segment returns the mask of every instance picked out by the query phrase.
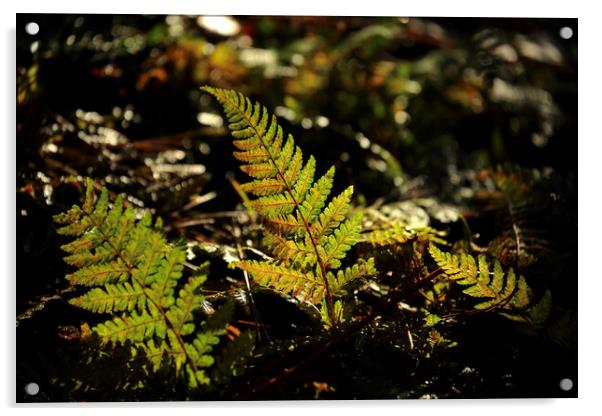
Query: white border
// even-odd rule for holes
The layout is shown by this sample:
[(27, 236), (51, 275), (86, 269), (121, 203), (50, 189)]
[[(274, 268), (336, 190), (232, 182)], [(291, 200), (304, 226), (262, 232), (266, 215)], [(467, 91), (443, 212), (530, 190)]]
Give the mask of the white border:
[[(0, 100), (0, 125), (4, 134), (0, 139), (2, 160), (0, 167), (3, 198), (0, 228), (3, 232), (0, 263), (9, 270), (1, 275), (2, 288), (0, 360), (0, 404), (8, 407), (8, 413), (35, 410), (53, 415), (91, 413), (132, 414), (135, 407), (146, 413), (157, 415), (170, 408), (180, 413), (199, 415), (206, 412), (248, 414), (282, 414), (293, 415), (322, 412), (331, 414), (336, 411), (360, 415), (374, 408), (393, 413), (419, 414), (504, 415), (508, 413), (543, 412), (547, 415), (596, 414), (602, 407), (598, 399), (602, 387), (600, 361), (600, 297), (602, 293), (600, 266), (596, 267), (597, 253), (601, 219), (600, 153), (602, 97), (601, 78), (600, 16), (593, 1), (548, 1), (502, 0), (485, 2), (462, 0), (418, 1), (370, 0), (364, 2), (312, 0), (188, 0), (99, 0), (92, 2), (81, 0), (65, 0), (21, 1), (5, 0), (0, 3), (3, 39), (2, 44), (4, 64), (0, 65), (3, 96)], [(32, 13), (119, 13), (150, 14), (361, 15), (515, 17), (579, 17), (579, 182), (579, 247), (580, 251), (579, 268), (579, 396), (578, 400), (468, 400), (427, 402), (405, 401), (373, 402), (284, 402), (157, 404), (90, 405), (64, 404), (23, 408), (14, 406), (15, 298), (15, 209), (15, 16), (15, 12)]]
[(406, 16), (513, 17), (578, 17), (579, 6), (574, 2), (570, 4), (554, 0), (539, 4), (522, 0), (507, 0), (496, 2), (483, 2), (466, 0), (444, 1), (429, 1), (397, 2), (389, 0), (371, 0), (363, 2), (312, 0), (254, 0), (223, 0), (215, 1), (173, 0), (165, 1), (149, 0), (145, 1), (135, 0), (124, 1), (116, 0), (99, 1), (92, 3), (71, 0), (37, 1), (28, 0), (18, 3), (15, 8), (18, 12), (39, 13), (87, 13), (180, 14), (226, 14), (249, 15), (319, 15), (372, 16), (391, 15)]

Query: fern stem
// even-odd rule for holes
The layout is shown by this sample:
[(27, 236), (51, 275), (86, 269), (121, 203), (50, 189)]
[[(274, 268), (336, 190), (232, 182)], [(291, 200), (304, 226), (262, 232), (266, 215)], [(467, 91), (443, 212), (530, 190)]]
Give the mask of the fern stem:
[(431, 281), (440, 275), (444, 273), (444, 269), (440, 267), (438, 267), (438, 268), (429, 273), (428, 275), (421, 279), (415, 284), (421, 287), (423, 287), (421, 285), (430, 281)]
[[(283, 172), (276, 162), (276, 158), (273, 154), (270, 148), (264, 141), (263, 135), (258, 131), (256, 126), (245, 112), (239, 110), (239, 112), (245, 120), (247, 124), (254, 132), (268, 156), (270, 161), (274, 166), (280, 179), (285, 186), (285, 190), (289, 194), (298, 213), (303, 222), (304, 227), (310, 239), (311, 244), (316, 255), (316, 258), (319, 265), (322, 280), (325, 288), (328, 312), (329, 318), (334, 328), (336, 328), (336, 319), (334, 311), (334, 303), (333, 298), (328, 281), (325, 263), (319, 253), (318, 246), (312, 234), (309, 222), (300, 209), (300, 205), (295, 197), (291, 186), (286, 179)], [(231, 107), (238, 109), (238, 104), (230, 99), (226, 95), (222, 98), (228, 102)]]

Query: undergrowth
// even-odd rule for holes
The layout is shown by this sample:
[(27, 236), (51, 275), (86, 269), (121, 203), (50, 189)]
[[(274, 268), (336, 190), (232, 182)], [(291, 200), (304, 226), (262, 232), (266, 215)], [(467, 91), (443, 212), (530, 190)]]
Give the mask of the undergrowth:
[[(161, 219), (153, 219), (149, 211), (141, 212), (120, 195), (110, 199), (108, 190), (88, 179), (83, 203), (55, 217), (59, 232), (72, 240), (61, 247), (67, 254), (64, 261), (74, 270), (65, 277), (78, 293), (69, 304), (101, 316), (84, 338), (94, 335), (108, 354), (126, 351), (126, 360), (144, 369), (124, 388), (145, 389), (151, 377), (183, 381), (189, 392), (179, 398), (195, 398), (217, 386), (232, 383), (252, 398), (296, 376), (304, 367), (323, 358), (352, 339), (379, 336), (379, 342), (389, 342), (417, 362), (428, 361), (442, 351), (462, 347), (462, 341), (453, 337), (453, 328), (464, 318), (488, 314), (508, 318), (520, 330), (536, 336), (543, 332), (552, 308), (551, 291), (531, 288), (527, 266), (537, 261), (534, 239), (526, 238), (527, 226), (515, 232), (506, 230), (486, 247), (476, 245), (461, 214), (447, 212), (446, 221), (423, 223), (407, 213), (444, 210), (424, 201), (409, 201), (404, 205), (368, 207), (354, 199), (353, 185), (332, 196), (335, 167), (319, 173), (314, 156), (305, 157), (292, 135), (286, 133), (270, 110), (235, 91), (203, 86), (222, 105), (236, 150), (234, 156), (250, 179), (244, 183), (232, 182), (241, 196), (259, 234), (249, 234), (248, 242), (235, 248), (215, 242), (223, 256), (211, 259), (215, 263), (226, 261), (232, 271), (222, 270), (233, 286), (208, 297), (204, 289), (205, 282), (223, 277), (209, 274), (209, 264), (193, 265), (186, 260), (191, 248), (202, 251), (209, 247), (166, 237)], [(306, 331), (303, 337), (288, 336), (274, 341), (270, 325), (277, 317), (264, 313), (260, 298), (265, 292), (274, 294), (321, 324)], [(523, 178), (497, 172), (500, 189), (511, 194), (504, 199), (510, 205), (513, 198), (525, 198), (518, 186)], [(246, 384), (245, 370), (265, 378), (265, 382)], [(506, 221), (517, 230), (515, 205), (510, 206)], [(251, 322), (255, 330), (239, 331), (234, 322)], [(459, 226), (466, 236), (452, 239), (451, 232)], [(292, 352), (290, 360), (280, 361), (278, 357)], [(264, 376), (266, 361), (273, 361)]]

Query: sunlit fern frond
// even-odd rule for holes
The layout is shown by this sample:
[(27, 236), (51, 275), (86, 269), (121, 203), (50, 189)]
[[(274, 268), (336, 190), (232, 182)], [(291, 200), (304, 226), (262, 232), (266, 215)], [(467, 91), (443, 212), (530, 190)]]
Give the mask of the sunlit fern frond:
[(428, 212), (414, 200), (407, 200), (375, 207), (367, 207), (362, 209), (364, 216), (360, 241), (375, 247), (394, 246), (399, 246), (415, 240), (430, 241), (443, 245), (448, 244), (445, 240), (446, 232), (438, 230), (429, 225), (431, 219)]
[[(334, 318), (334, 292), (329, 281), (329, 276), (336, 276), (348, 251), (359, 239), (361, 215), (348, 216), (354, 187), (350, 187), (329, 200), (335, 173), (334, 166), (316, 180), (316, 160), (311, 156), (305, 160), (302, 151), (296, 144), (291, 134), (285, 135), (275, 116), (269, 114), (266, 108), (235, 91), (208, 87), (201, 88), (215, 97), (222, 104), (237, 150), (233, 155), (242, 163), (241, 170), (254, 179), (240, 187), (243, 191), (254, 196), (249, 203), (251, 208), (262, 217), (266, 230), (265, 243), (275, 257), (275, 261), (241, 261), (232, 265), (248, 272), (258, 284), (270, 287), (316, 304), (327, 303), (330, 310), (330, 319)], [(365, 262), (352, 277), (358, 279), (375, 273), (374, 262)]]
[(81, 206), (75, 205), (65, 213), (55, 216), (55, 222), (60, 225), (57, 232), (75, 239), (61, 247), (67, 254), (65, 261), (78, 269), (66, 277), (71, 284), (89, 288), (83, 295), (70, 300), (71, 304), (95, 313), (111, 315), (111, 318), (93, 328), (104, 344), (122, 345), (129, 342), (137, 350), (142, 351), (157, 371), (167, 361), (174, 367), (177, 374), (186, 380), (191, 389), (211, 382), (206, 370), (214, 364), (213, 351), (224, 334), (233, 311), (231, 304), (227, 304), (200, 325), (196, 316), (205, 301), (200, 288), (206, 279), (207, 264), (200, 268), (198, 274), (183, 280), (186, 252), (184, 246), (168, 244), (161, 230), (161, 220), (153, 221), (148, 211), (141, 220), (136, 220), (131, 204), (123, 211), (123, 199), (119, 197), (110, 205), (106, 187), (96, 198), (92, 181), (88, 179), (85, 201)]
[(516, 320), (525, 321), (528, 310), (531, 303), (531, 292), (523, 276), (517, 276), (512, 268), (505, 271), (497, 260), (491, 262), (483, 255), (479, 255), (477, 259), (466, 253), (453, 254), (441, 251), (432, 243), (428, 248), (432, 257), (448, 278), (458, 284), (467, 287), (462, 291), (469, 296), (486, 300), (475, 305), (476, 310), (497, 310), (506, 316)]
[(396, 223), (392, 223), (387, 227), (382, 227), (370, 229), (362, 232), (360, 241), (365, 242), (377, 247), (403, 244), (416, 239), (421, 239), (444, 245), (448, 243), (444, 238), (446, 233), (428, 226), (417, 228), (413, 228)]

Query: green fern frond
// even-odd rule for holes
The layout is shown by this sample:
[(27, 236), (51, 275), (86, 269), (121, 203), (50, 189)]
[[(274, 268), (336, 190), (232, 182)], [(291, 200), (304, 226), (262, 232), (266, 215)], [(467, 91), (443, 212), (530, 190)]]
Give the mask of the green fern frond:
[(255, 280), (260, 285), (272, 288), (310, 302), (317, 304), (321, 303), (326, 291), (324, 280), (320, 278), (311, 271), (303, 271), (288, 267), (284, 265), (273, 264), (266, 261), (243, 261), (235, 263), (231, 263), (231, 267), (237, 267), (248, 272)]
[(447, 241), (443, 237), (447, 236), (444, 231), (440, 231), (428, 226), (416, 227), (412, 227), (395, 222), (382, 224), (377, 228), (363, 232), (360, 236), (360, 241), (371, 244), (373, 246), (379, 247), (403, 244), (416, 239), (421, 239), (442, 245), (448, 245)]
[(232, 304), (228, 304), (212, 315), (200, 327), (195, 317), (205, 301), (200, 289), (206, 279), (207, 265), (200, 268), (197, 275), (190, 277), (182, 284), (186, 255), (185, 246), (169, 245), (161, 231), (161, 220), (153, 221), (147, 212), (142, 219), (136, 220), (131, 206), (123, 210), (123, 200), (119, 196), (111, 207), (105, 188), (96, 199), (93, 181), (88, 179), (85, 201), (82, 206), (75, 206), (65, 213), (56, 216), (55, 221), (60, 225), (58, 233), (76, 238), (62, 247), (67, 252), (66, 261), (79, 269), (66, 277), (71, 284), (89, 288), (83, 295), (70, 300), (71, 304), (95, 313), (111, 314), (112, 318), (95, 326), (93, 330), (104, 344), (120, 344), (131, 343), (134, 351), (142, 351), (157, 372), (166, 361), (186, 380), (191, 388), (210, 383), (206, 370), (213, 365), (212, 351), (225, 333), (233, 312)]
[(320, 215), (317, 221), (311, 226), (310, 233), (316, 238), (320, 238), (334, 228), (344, 220), (350, 208), (350, 202), (353, 191), (353, 186), (351, 186), (342, 193), (332, 199), (332, 200)]
[(264, 239), (264, 243), (272, 252), (279, 259), (286, 264), (294, 264), (303, 267), (315, 264), (317, 260), (315, 253), (311, 246), (311, 243), (299, 242), (289, 239), (279, 234), (272, 233), (267, 231)]
[(332, 234), (324, 236), (319, 242), (323, 245), (318, 247), (318, 251), (323, 253), (324, 263), (327, 269), (338, 269), (341, 265), (340, 259), (342, 259), (346, 256), (346, 252), (358, 242), (360, 231), (360, 226), (362, 215), (361, 213), (357, 213), (343, 222)]
[(350, 248), (358, 242), (360, 231), (361, 213), (348, 218), (353, 186), (328, 201), (333, 185), (335, 170), (332, 166), (324, 175), (315, 180), (316, 161), (311, 155), (304, 164), (303, 153), (289, 133), (286, 137), (276, 118), (268, 113), (266, 108), (235, 91), (208, 87), (201, 88), (215, 97), (222, 105), (237, 149), (234, 153), (235, 158), (242, 162), (241, 170), (254, 179), (240, 186), (242, 190), (257, 197), (250, 202), (251, 208), (262, 216), (267, 231), (264, 242), (275, 258), (274, 262), (266, 261), (242, 261), (232, 265), (248, 272), (256, 282), (318, 305), (326, 305), (330, 323), (336, 324), (334, 293), (330, 280), (336, 283), (336, 277), (341, 273), (344, 279), (359, 279), (367, 275), (375, 273), (374, 266), (367, 267), (362, 263), (349, 271), (337, 271)]
[(506, 314), (515, 314), (517, 319), (523, 320), (522, 316), (531, 302), (529, 289), (523, 276), (516, 276), (512, 268), (505, 272), (497, 260), (493, 262), (493, 271), (490, 264), (484, 255), (480, 255), (476, 260), (473, 256), (463, 253), (456, 255), (439, 250), (432, 242), (429, 247), (429, 251), (432, 257), (448, 278), (460, 285), (467, 286), (462, 292), (472, 297), (488, 299), (478, 304), (474, 308), (481, 310), (497, 309)]
[(271, 218), (267, 217), (262, 218), (266, 227), (276, 232), (285, 236), (300, 235), (304, 233), (305, 229), (304, 224), (299, 222), (294, 216), (289, 214), (288, 216), (275, 216)]
[(147, 299), (143, 288), (135, 282), (133, 284), (126, 282), (122, 284), (105, 284), (103, 288), (95, 287), (80, 297), (70, 300), (70, 303), (81, 308), (97, 313), (115, 312), (139, 310), (140, 311), (145, 309)]
[(361, 234), (361, 241), (368, 243), (374, 246), (385, 246), (399, 244), (404, 244), (416, 237), (416, 235), (409, 229), (404, 226), (397, 223), (393, 223), (388, 228), (376, 229), (367, 231)]
[(336, 275), (329, 271), (327, 277), (334, 293), (336, 294), (345, 293), (345, 287), (349, 284), (356, 281), (364, 276), (373, 275), (377, 273), (375, 266), (374, 259), (371, 257), (368, 261), (360, 260), (352, 266), (337, 271)]

